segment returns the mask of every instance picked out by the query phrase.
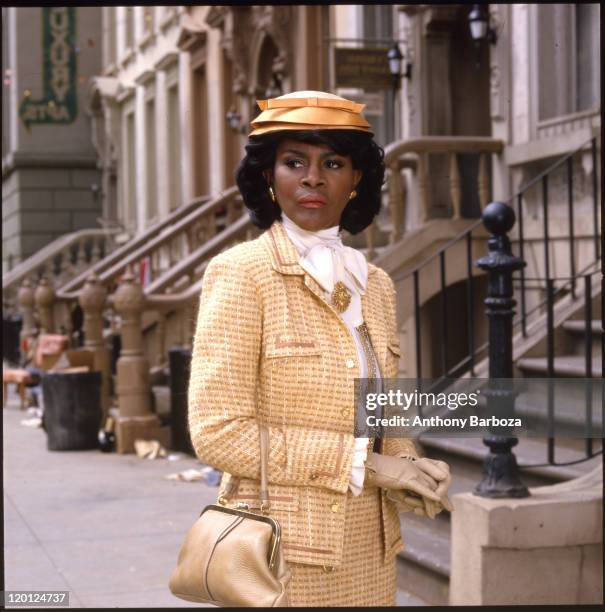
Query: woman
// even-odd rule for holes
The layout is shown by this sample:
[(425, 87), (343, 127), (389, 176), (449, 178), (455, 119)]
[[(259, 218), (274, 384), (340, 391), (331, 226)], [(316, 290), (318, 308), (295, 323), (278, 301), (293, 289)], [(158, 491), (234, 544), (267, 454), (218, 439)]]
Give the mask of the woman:
[(433, 517), (448, 501), (449, 471), (445, 463), (419, 458), (411, 439), (385, 438), (381, 454), (375, 453), (374, 441), (354, 437), (354, 380), (367, 377), (380, 385), (380, 377), (396, 378), (400, 353), (396, 322), (394, 285), (387, 273), (366, 261), (362, 253), (341, 244), (340, 228), (356, 234), (369, 225), (379, 210), (384, 168), (382, 150), (375, 144), (361, 105), (330, 94), (306, 91), (258, 102), (262, 112), (253, 122), (246, 156), (237, 171), (237, 182), (254, 224), (268, 230), (255, 240), (235, 246), (212, 259), (205, 272), (193, 353), (189, 394), (189, 423), (193, 444), (201, 460), (224, 471), (218, 502), (232, 507), (245, 502), (252, 510), (259, 506), (259, 422), (269, 427), (269, 491), (272, 516), (281, 523), (284, 555), (293, 573), (288, 592), (291, 605), (393, 605), (395, 600), (395, 557), (402, 547), (398, 511), (413, 511)]

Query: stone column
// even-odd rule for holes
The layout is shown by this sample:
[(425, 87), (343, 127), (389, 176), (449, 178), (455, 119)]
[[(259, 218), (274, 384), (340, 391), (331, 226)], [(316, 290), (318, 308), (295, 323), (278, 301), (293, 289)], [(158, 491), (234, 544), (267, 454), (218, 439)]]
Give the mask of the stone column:
[(35, 296), (31, 281), (26, 278), (23, 282), (18, 292), (18, 297), (19, 311), (22, 317), (22, 327), (20, 333), (20, 346), (23, 347), (23, 342), (33, 337), (36, 331), (36, 327), (34, 314)]
[(107, 416), (110, 403), (110, 380), (111, 372), (109, 352), (105, 345), (103, 337), (103, 324), (102, 313), (106, 303), (107, 290), (93, 271), (88, 278), (78, 298), (78, 302), (82, 308), (84, 316), (83, 324), (85, 340), (84, 348), (93, 354), (93, 369), (102, 373), (101, 403), (103, 411), (103, 423)]
[(117, 453), (134, 453), (134, 439), (160, 439), (161, 434), (159, 417), (151, 412), (151, 390), (149, 376), (149, 364), (143, 353), (143, 343), (141, 321), (145, 303), (145, 296), (140, 285), (134, 281), (133, 273), (128, 269), (120, 286), (114, 295), (113, 301), (115, 308), (121, 319), (120, 330), (122, 346), (120, 357), (117, 363), (117, 390), (119, 410), (116, 427)]
[(55, 292), (50, 282), (46, 277), (42, 277), (34, 293), (35, 303), (37, 308), (40, 328), (40, 333), (54, 333), (54, 313), (53, 313), (55, 298)]

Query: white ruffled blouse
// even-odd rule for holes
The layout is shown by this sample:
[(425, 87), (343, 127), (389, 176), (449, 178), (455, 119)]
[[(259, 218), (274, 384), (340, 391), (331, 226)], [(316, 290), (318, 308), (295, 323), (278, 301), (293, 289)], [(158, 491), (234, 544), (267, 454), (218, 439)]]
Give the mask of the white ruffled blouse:
[[(282, 220), (284, 229), (301, 256), (299, 264), (323, 289), (328, 302), (337, 281), (342, 281), (351, 294), (351, 300), (346, 310), (340, 315), (350, 332), (355, 342), (361, 367), (360, 378), (367, 378), (369, 369), (360, 333), (356, 328), (364, 322), (361, 307), (361, 297), (367, 288), (368, 268), (367, 261), (363, 254), (353, 248), (345, 246), (342, 242), (338, 226), (331, 227), (313, 232), (302, 229), (282, 212)], [(359, 495), (362, 491), (365, 472), (365, 461), (367, 457), (369, 438), (356, 438), (354, 455), (349, 488), (354, 495)], [(378, 363), (372, 350), (375, 378), (380, 379), (380, 371)]]

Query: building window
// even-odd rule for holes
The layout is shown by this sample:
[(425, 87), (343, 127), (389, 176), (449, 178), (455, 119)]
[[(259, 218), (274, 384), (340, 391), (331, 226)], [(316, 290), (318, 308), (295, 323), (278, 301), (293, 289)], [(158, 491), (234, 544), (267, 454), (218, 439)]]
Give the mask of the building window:
[(578, 4), (573, 6), (575, 11), (576, 55), (576, 72), (577, 76), (576, 97), (576, 107), (578, 111), (600, 108), (600, 5), (596, 4)]
[(125, 7), (125, 43), (126, 49), (132, 49), (134, 46), (134, 7)]
[[(367, 100), (363, 99), (368, 105), (366, 115), (375, 129), (375, 138), (377, 142), (384, 146), (395, 139), (395, 99), (393, 90), (366, 93)], [(362, 5), (363, 27), (363, 38), (374, 40), (393, 40), (393, 13), (394, 7), (390, 5), (370, 5)], [(368, 45), (372, 48), (378, 46), (389, 48), (388, 42)]]
[(169, 204), (170, 210), (174, 210), (183, 204), (182, 200), (181, 179), (181, 154), (180, 121), (178, 83), (168, 89), (167, 99), (169, 128), (168, 133), (169, 159), (169, 174), (168, 178), (169, 190)]
[(147, 213), (146, 220), (148, 224), (153, 222), (156, 218), (158, 213), (157, 198), (157, 172), (156, 157), (157, 153), (156, 140), (155, 100), (150, 98), (146, 103), (145, 108), (146, 166), (147, 202)]
[(105, 13), (107, 20), (106, 30), (107, 52), (107, 64), (114, 64), (117, 59), (117, 43), (116, 32), (117, 28), (116, 11), (115, 7), (110, 6), (105, 8)]
[(600, 6), (596, 4), (539, 4), (537, 8), (538, 22), (538, 49), (537, 68), (539, 72), (538, 120), (542, 121), (584, 111), (595, 110), (600, 107)]
[(135, 121), (134, 112), (129, 112), (126, 116), (126, 128), (125, 133), (126, 141), (125, 145), (126, 154), (124, 179), (125, 195), (124, 218), (126, 227), (130, 230), (134, 230), (136, 226), (136, 157), (135, 152), (136, 148), (135, 137)]

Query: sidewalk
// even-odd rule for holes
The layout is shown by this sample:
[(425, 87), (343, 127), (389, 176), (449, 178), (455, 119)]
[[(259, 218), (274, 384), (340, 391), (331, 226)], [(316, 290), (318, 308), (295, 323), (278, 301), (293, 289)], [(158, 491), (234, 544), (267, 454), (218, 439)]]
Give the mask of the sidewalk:
[(3, 411), (4, 438), (4, 566), (6, 590), (69, 590), (71, 607), (173, 607), (200, 606), (176, 598), (169, 592), (168, 583), (184, 536), (204, 506), (215, 502), (217, 489), (201, 483), (164, 480), (166, 474), (202, 466), (195, 458), (185, 455), (177, 461), (139, 459), (136, 455), (103, 454), (99, 450), (51, 452), (46, 449), (46, 435), (43, 429), (23, 426), (20, 422), (28, 417), (25, 411), (20, 411), (17, 397), (13, 393)]
[[(140, 608), (211, 607), (187, 602), (174, 597), (169, 591), (168, 582), (185, 535), (203, 507), (216, 501), (217, 489), (200, 482), (183, 482), (163, 479), (166, 474), (203, 466), (195, 458), (182, 454), (178, 461), (140, 459), (135, 455), (104, 454), (98, 450), (82, 451), (47, 451), (45, 430), (21, 425), (21, 421), (29, 418), (26, 411), (20, 411), (18, 397), (12, 392), (3, 411), (4, 471), (4, 556), (5, 590), (67, 590), (70, 594), (70, 607), (125, 607)], [(425, 604), (398, 589), (397, 606)]]

